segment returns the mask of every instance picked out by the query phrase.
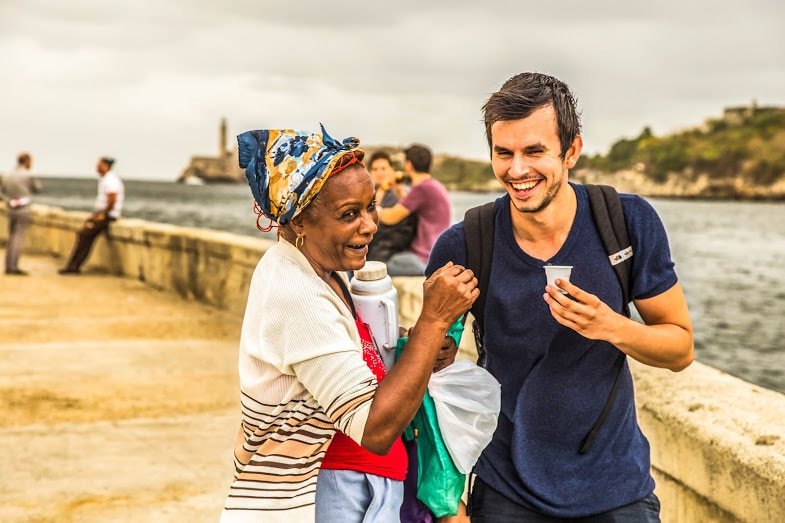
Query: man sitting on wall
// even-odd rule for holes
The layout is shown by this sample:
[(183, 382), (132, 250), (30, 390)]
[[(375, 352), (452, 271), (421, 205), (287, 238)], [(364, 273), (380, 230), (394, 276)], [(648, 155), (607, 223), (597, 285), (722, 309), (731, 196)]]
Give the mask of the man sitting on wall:
[[(404, 173), (411, 178), (411, 189), (406, 196), (397, 203), (389, 207), (378, 207), (379, 223), (385, 225), (396, 225), (412, 214), (417, 214), (418, 220), (416, 236), (407, 250), (391, 256), (387, 262), (389, 274), (395, 276), (412, 275), (419, 276), (424, 275), (424, 270), (433, 245), (440, 234), (450, 226), (452, 214), (451, 202), (446, 188), (430, 175), (432, 154), (429, 148), (423, 145), (415, 144), (405, 150)], [(384, 195), (384, 188), (378, 187), (376, 197), (377, 205), (382, 202)]]
[(82, 265), (86, 260), (95, 240), (100, 234), (108, 229), (109, 223), (116, 220), (120, 217), (124, 198), (124, 185), (120, 178), (111, 170), (115, 160), (107, 157), (101, 157), (96, 166), (96, 170), (99, 176), (98, 191), (95, 204), (96, 211), (88, 218), (82, 227), (77, 233), (76, 243), (67, 265), (58, 272), (62, 274), (78, 274)]

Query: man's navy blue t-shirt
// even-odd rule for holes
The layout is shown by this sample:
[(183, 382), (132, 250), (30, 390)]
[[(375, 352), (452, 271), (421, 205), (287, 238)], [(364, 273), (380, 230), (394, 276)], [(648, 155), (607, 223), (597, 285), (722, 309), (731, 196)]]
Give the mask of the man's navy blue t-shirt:
[[(585, 187), (570, 183), (578, 198), (574, 223), (562, 248), (549, 261), (530, 257), (517, 245), (512, 231), (509, 195), (497, 200), (492, 268), (485, 308), (484, 344), (487, 352), (487, 368), (501, 384), (502, 402), (497, 430), (478, 462), (476, 471), (486, 484), (520, 505), (554, 517), (581, 517), (604, 512), (642, 499), (652, 492), (655, 484), (650, 474), (649, 444), (637, 425), (632, 379), (626, 361), (623, 368), (618, 393), (611, 412), (586, 455), (579, 454), (579, 447), (603, 410), (615, 377), (614, 363), (620, 351), (609, 343), (587, 339), (556, 322), (543, 298), (546, 284), (544, 264), (573, 265), (570, 282), (599, 298), (618, 313), (622, 311), (622, 291), (593, 220)], [(638, 299), (651, 298), (671, 288), (677, 281), (663, 224), (650, 204), (637, 195), (620, 194), (633, 250), (631, 298)], [(434, 246), (426, 272), (427, 276), (449, 261), (466, 265), (465, 232), (462, 221), (445, 231)]]

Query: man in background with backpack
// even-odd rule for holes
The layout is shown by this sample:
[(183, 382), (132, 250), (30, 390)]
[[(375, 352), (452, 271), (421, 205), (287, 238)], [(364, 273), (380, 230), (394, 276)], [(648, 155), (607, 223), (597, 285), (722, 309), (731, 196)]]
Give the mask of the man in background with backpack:
[[(432, 250), (426, 276), (448, 261), (471, 267), (479, 278), (483, 311), (478, 316), (481, 361), (501, 384), (502, 406), (496, 433), (478, 461), (469, 507), (473, 523), (494, 522), (563, 521), (578, 518), (584, 522), (625, 521), (659, 521), (659, 506), (650, 472), (650, 448), (636, 420), (632, 380), (626, 356), (652, 366), (681, 371), (693, 361), (693, 335), (685, 298), (676, 276), (664, 227), (653, 208), (639, 196), (613, 193), (618, 208), (606, 228), (597, 224), (586, 186), (568, 183), (568, 172), (581, 156), (582, 140), (574, 96), (563, 82), (540, 73), (523, 73), (510, 78), (483, 106), (493, 172), (507, 194), (488, 207), (490, 220), (476, 232), (467, 219), (444, 232)], [(625, 221), (630, 244), (615, 253), (606, 244), (612, 222)], [(546, 283), (544, 265), (573, 265), (570, 281), (556, 280), (565, 295)], [(482, 270), (470, 259), (483, 242), (489, 247)], [(624, 296), (631, 298), (645, 323), (630, 320)]]

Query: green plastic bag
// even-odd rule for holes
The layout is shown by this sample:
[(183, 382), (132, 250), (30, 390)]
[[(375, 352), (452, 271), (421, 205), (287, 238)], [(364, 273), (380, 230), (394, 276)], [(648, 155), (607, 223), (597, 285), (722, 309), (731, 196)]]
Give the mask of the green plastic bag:
[[(465, 475), (456, 468), (445, 445), (438, 423), (435, 406), (430, 394), (426, 391), (422, 404), (404, 433), (404, 439), (408, 441), (417, 437), (418, 475), (417, 498), (437, 517), (456, 515), (465, 484)], [(400, 357), (408, 338), (399, 338), (396, 351), (396, 359)], [(455, 344), (459, 344), (459, 337)]]

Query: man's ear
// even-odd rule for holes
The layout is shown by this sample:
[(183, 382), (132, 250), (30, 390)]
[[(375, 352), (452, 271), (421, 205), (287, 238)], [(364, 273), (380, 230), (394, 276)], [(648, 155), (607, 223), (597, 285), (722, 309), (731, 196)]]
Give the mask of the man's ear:
[(568, 169), (572, 169), (576, 164), (579, 158), (582, 151), (583, 144), (581, 135), (577, 135), (574, 140), (571, 146), (568, 150), (565, 156), (565, 164)]

